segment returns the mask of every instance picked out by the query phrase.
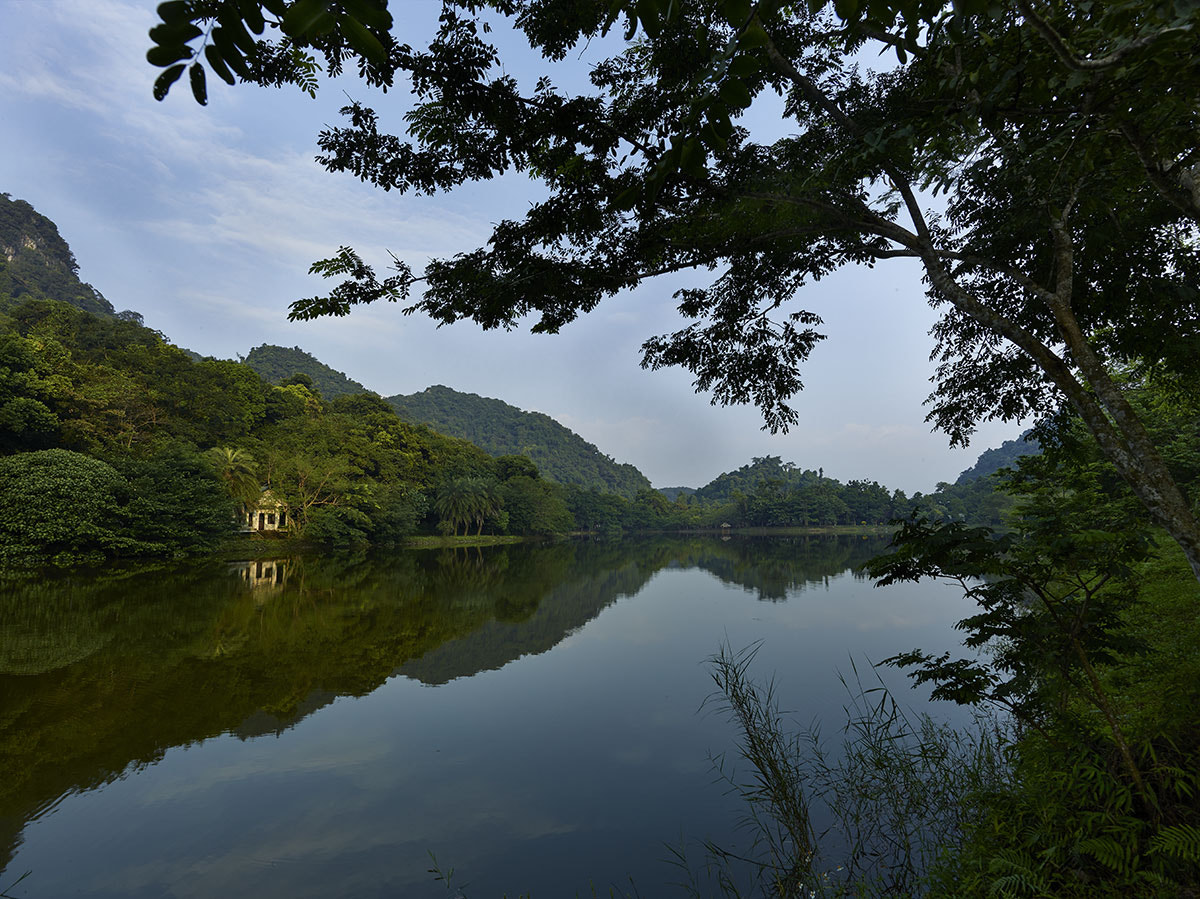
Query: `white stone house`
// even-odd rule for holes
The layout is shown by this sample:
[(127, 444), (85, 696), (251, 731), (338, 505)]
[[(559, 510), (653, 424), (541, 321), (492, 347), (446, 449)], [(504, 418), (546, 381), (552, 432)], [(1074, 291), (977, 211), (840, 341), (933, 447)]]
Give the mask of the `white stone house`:
[(242, 530), (262, 532), (286, 530), (288, 514), (286, 504), (275, 496), (269, 488), (264, 490), (255, 504), (246, 510), (245, 517), (242, 523)]

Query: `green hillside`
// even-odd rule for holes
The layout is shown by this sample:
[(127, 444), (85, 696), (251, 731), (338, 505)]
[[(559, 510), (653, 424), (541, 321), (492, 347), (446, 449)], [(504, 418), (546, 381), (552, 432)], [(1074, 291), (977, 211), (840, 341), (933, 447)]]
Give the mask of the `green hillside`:
[(304, 375), (311, 379), (313, 387), (327, 400), (340, 396), (372, 392), (363, 385), (326, 365), (299, 347), (288, 348), (265, 344), (251, 350), (242, 361), (268, 382), (276, 384), (296, 375)]
[(494, 455), (525, 455), (534, 461), (543, 476), (556, 482), (616, 493), (631, 499), (639, 490), (651, 488), (649, 480), (634, 466), (616, 462), (593, 445), (545, 414), (523, 411), (502, 401), (461, 392), (438, 385), (416, 394), (392, 396), (386, 399), (403, 418), (427, 424), (439, 432), (471, 441)]
[[(54, 299), (100, 315), (115, 315), (114, 307), (92, 286), (81, 281), (78, 276), (78, 265), (72, 252), (52, 221), (39, 213), (28, 202), (12, 198), (8, 193), (0, 193), (0, 305), (13, 300), (36, 299)], [(121, 313), (133, 317), (135, 313)]]

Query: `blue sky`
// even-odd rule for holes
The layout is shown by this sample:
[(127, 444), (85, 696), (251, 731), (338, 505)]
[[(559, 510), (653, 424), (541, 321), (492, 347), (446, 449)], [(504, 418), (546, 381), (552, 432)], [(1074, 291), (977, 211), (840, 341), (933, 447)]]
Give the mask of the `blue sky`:
[[(440, 329), (391, 305), (362, 308), (347, 318), (295, 324), (285, 320), (290, 301), (324, 291), (324, 281), (307, 275), (308, 265), (346, 243), (383, 269), (389, 250), (419, 268), (423, 259), (476, 248), (486, 240), (492, 222), (516, 215), (539, 188), (515, 176), (430, 198), (386, 194), (317, 166), (315, 136), (350, 96), (368, 101), (395, 130), (406, 101), (402, 91), (373, 96), (353, 79), (326, 84), (315, 101), (303, 94), (209, 81), (210, 105), (198, 108), (181, 83), (164, 104), (150, 97), (155, 70), (144, 61), (148, 29), (156, 20), (153, 0), (0, 0), (0, 190), (29, 202), (56, 222), (80, 263), (81, 275), (120, 309), (135, 309), (173, 341), (201, 353), (230, 359), (262, 343), (299, 346), (381, 394), (410, 393), (438, 383), (551, 415), (615, 458), (638, 466), (656, 486), (699, 485), (758, 456), (776, 455), (843, 480), (866, 477), (909, 492), (926, 491), (972, 464), (978, 453), (1020, 433), (1018, 424), (985, 424), (968, 450), (954, 450), (924, 422), (933, 316), (925, 301), (918, 268), (904, 261), (841, 273), (803, 290), (797, 302), (823, 316), (827, 335), (802, 373), (806, 388), (794, 401), (802, 422), (787, 435), (769, 435), (752, 408), (719, 408), (693, 392), (687, 372), (643, 372), (638, 365), (642, 340), (681, 326), (670, 296), (686, 280), (659, 279), (609, 301), (556, 336), (487, 332), (467, 323)], [(428, 32), (439, 8), (435, 0), (392, 0), (393, 13), (414, 42)], [(532, 80), (544, 71), (528, 51), (505, 57), (512, 73)], [(582, 63), (572, 58), (565, 79), (578, 79)], [(768, 111), (755, 126), (771, 131)]]

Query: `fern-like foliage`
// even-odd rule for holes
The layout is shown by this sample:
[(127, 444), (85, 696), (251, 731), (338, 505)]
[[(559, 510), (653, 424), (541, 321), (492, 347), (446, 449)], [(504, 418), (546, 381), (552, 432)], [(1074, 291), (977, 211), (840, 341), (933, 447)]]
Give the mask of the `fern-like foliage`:
[(1025, 897), (1046, 897), (1051, 895), (1050, 885), (1039, 870), (1040, 866), (1029, 853), (1018, 850), (1004, 849), (997, 853), (989, 862), (989, 871), (993, 876), (988, 893), (997, 899), (1025, 899)]
[(1165, 828), (1149, 840), (1150, 853), (1160, 854), (1186, 863), (1200, 864), (1200, 827), (1186, 824), (1182, 824)]

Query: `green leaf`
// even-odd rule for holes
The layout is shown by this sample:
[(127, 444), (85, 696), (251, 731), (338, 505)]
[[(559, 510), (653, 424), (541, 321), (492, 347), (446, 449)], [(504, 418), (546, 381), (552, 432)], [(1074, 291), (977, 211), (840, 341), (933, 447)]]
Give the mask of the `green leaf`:
[(733, 76), (743, 77), (759, 73), (762, 68), (762, 61), (754, 55), (748, 54), (741, 54), (733, 58), (729, 66), (728, 73)]
[(202, 106), (207, 105), (207, 96), (205, 71), (202, 65), (198, 64), (193, 64), (189, 69), (189, 75), (192, 92), (195, 99)]
[(634, 207), (641, 193), (641, 186), (634, 185), (623, 190), (616, 195), (612, 202), (613, 207), (619, 210), (629, 210)]
[(283, 14), (282, 27), (285, 34), (291, 37), (307, 37), (328, 32), (337, 21), (328, 12), (328, 0), (298, 0)]
[(244, 26), (240, 16), (236, 15), (232, 9), (226, 8), (218, 18), (220, 25), (244, 55), (252, 55), (257, 49), (256, 43)]
[(161, 67), (168, 66), (180, 60), (193, 58), (193, 51), (185, 46), (155, 46), (146, 52), (147, 61), (153, 65)]
[(710, 119), (699, 132), (699, 137), (712, 152), (718, 153), (724, 150), (727, 145), (727, 140), (719, 135), (715, 130)]
[(709, 107), (707, 114), (708, 123), (718, 137), (723, 141), (727, 141), (732, 134), (733, 130), (733, 125), (731, 121), (727, 110), (724, 107), (715, 105)]
[(173, 24), (190, 21), (191, 13), (191, 4), (185, 0), (169, 0), (157, 6), (157, 13), (163, 22)]
[(237, 81), (223, 59), (220, 52), (215, 45), (210, 44), (205, 47), (205, 56), (214, 72), (219, 77), (229, 85), (234, 85)]
[(219, 26), (212, 31), (210, 36), (220, 53), (224, 61), (244, 80), (251, 80), (252, 73), (246, 61), (223, 28)]
[(254, 0), (240, 0), (239, 5), (242, 13), (242, 17), (250, 31), (257, 35), (262, 35), (265, 25), (265, 21), (259, 3)]
[(859, 3), (855, 0), (834, 0), (834, 8), (837, 15), (845, 21), (853, 21), (857, 19), (857, 14), (859, 10)]
[(386, 61), (387, 55), (380, 41), (360, 22), (351, 16), (346, 15), (340, 18), (339, 22), (343, 34), (350, 45), (362, 56), (369, 61), (377, 65), (383, 65)]
[(150, 29), (149, 36), (155, 44), (167, 46), (183, 44), (203, 34), (201, 29), (188, 20), (183, 22), (165, 23), (157, 25)]
[(153, 95), (156, 100), (161, 101), (166, 97), (172, 84), (179, 79), (185, 67), (182, 63), (170, 67), (165, 70), (156, 78), (153, 88)]
[(705, 170), (705, 154), (700, 140), (694, 136), (687, 139), (682, 146), (679, 165), (682, 171), (690, 175), (698, 177), (702, 175)]
[(345, 11), (369, 28), (385, 32), (393, 27), (393, 18), (390, 12), (386, 9), (387, 4), (378, 0), (342, 0), (342, 5)]
[(722, 101), (728, 108), (740, 109), (748, 107), (752, 101), (752, 96), (743, 81), (737, 78), (730, 78), (721, 84), (719, 93)]
[(637, 0), (635, 8), (637, 16), (647, 34), (652, 38), (656, 38), (661, 31), (661, 25), (659, 19), (658, 10), (654, 0)]
[(747, 27), (738, 40), (738, 47), (744, 49), (766, 46), (769, 42), (769, 36), (759, 21), (755, 20)]
[(722, 5), (722, 11), (728, 23), (733, 26), (740, 28), (746, 21), (749, 17), (752, 5), (750, 0), (723, 0)]

